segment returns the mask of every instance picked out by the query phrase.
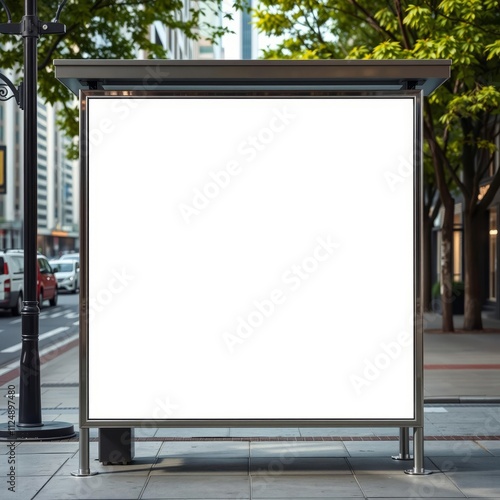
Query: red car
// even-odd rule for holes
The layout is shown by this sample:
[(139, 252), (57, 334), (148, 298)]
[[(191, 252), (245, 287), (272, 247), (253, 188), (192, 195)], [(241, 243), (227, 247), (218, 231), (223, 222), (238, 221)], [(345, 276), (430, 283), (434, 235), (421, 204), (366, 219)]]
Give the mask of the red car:
[[(43, 254), (37, 253), (37, 294), (40, 310), (42, 307), (44, 301), (49, 300), (50, 306), (56, 306), (58, 299), (57, 280), (47, 258)], [(6, 254), (17, 254), (22, 256), (25, 252), (21, 249), (10, 249), (6, 250)], [(20, 273), (24, 274), (24, 263), (20, 263)], [(20, 314), (21, 303), (20, 301), (16, 309)], [(20, 295), (21, 299), (24, 295), (21, 291)]]
[(48, 299), (51, 306), (56, 306), (58, 298), (57, 281), (54, 273), (46, 257), (41, 254), (37, 254), (37, 293), (39, 304), (39, 308), (41, 309), (44, 301)]

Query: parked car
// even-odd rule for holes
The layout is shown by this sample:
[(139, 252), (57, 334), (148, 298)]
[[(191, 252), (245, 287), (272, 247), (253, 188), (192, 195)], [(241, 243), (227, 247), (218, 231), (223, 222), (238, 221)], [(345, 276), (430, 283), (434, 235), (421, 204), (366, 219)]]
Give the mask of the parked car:
[[(49, 300), (50, 306), (56, 306), (58, 299), (57, 281), (47, 258), (43, 254), (37, 253), (37, 295), (40, 309), (42, 308), (45, 300)], [(21, 249), (10, 249), (5, 251), (5, 255), (9, 258), (16, 259), (20, 264), (22, 271), (21, 299), (17, 298), (17, 302), (11, 309), (14, 315), (14, 306), (18, 310), (20, 315), (22, 304), (22, 297), (24, 293), (23, 289), (24, 281), (24, 251)]]
[(74, 260), (79, 261), (80, 259), (80, 254), (78, 253), (68, 253), (63, 255), (57, 260)]
[(37, 258), (38, 267), (37, 284), (37, 288), (39, 307), (41, 309), (45, 300), (49, 300), (50, 306), (56, 306), (58, 298), (58, 290), (56, 277), (48, 260), (44, 255), (38, 253)]
[(23, 254), (0, 251), (0, 309), (6, 310), (10, 310), (13, 315), (17, 316), (21, 314), (23, 299), (24, 273), (24, 259)]
[(57, 282), (57, 286), (59, 290), (65, 290), (72, 293), (76, 293), (79, 288), (80, 279), (80, 265), (78, 261), (69, 259), (61, 260), (52, 260), (49, 262), (55, 274)]

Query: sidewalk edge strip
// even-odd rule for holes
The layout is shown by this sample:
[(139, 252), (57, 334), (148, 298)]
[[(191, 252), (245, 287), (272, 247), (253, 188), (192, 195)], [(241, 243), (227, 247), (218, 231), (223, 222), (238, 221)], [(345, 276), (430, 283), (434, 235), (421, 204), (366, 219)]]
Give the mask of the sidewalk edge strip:
[[(79, 335), (78, 333), (69, 337), (64, 340), (49, 346), (40, 351), (40, 366), (47, 362), (68, 351), (79, 344)], [(18, 377), (20, 373), (19, 362), (9, 364), (0, 372), (0, 387)], [(8, 371), (2, 372), (4, 370)]]

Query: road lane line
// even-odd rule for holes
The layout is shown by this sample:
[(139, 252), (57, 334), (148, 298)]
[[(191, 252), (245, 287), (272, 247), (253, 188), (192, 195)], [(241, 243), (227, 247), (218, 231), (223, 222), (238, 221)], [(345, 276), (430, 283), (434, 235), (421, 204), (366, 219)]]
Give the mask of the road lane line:
[[(74, 342), (78, 340), (79, 334), (77, 333), (68, 337), (63, 340), (59, 341), (48, 346), (41, 350), (39, 354), (41, 359), (41, 363), (43, 364), (43, 357), (57, 351), (61, 349), (65, 346)], [(15, 371), (19, 372), (19, 361), (16, 361), (4, 366), (0, 371), (0, 378), (7, 373)], [(3, 380), (0, 384), (5, 383), (7, 382)], [(8, 379), (11, 380), (11, 378)]]
[(62, 310), (62, 311), (57, 312), (49, 315), (50, 318), (56, 318), (65, 314), (66, 314), (66, 310)]
[[(40, 335), (39, 336), (39, 341), (40, 341), (63, 332), (69, 330), (70, 327), (59, 327), (55, 329)], [(22, 343), (20, 343), (15, 345), (8, 348), (4, 349), (0, 352), (5, 353), (12, 353), (21, 350), (22, 346)]]

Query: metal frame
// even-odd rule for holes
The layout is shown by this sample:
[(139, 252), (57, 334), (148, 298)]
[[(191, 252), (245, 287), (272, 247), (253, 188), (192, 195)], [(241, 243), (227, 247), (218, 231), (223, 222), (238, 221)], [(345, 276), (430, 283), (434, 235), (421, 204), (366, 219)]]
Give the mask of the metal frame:
[[(81, 296), (80, 319), (80, 422), (81, 428), (98, 427), (138, 427), (146, 425), (154, 427), (287, 427), (291, 426), (310, 427), (367, 427), (371, 426), (388, 427), (410, 427), (421, 428), (423, 423), (423, 325), (420, 295), (422, 274), (421, 269), (421, 228), (422, 192), (420, 187), (422, 180), (421, 152), (422, 144), (422, 90), (408, 90), (397, 92), (349, 92), (327, 91), (320, 93), (303, 90), (288, 91), (268, 90), (264, 93), (258, 90), (252, 92), (244, 91), (207, 89), (192, 91), (181, 90), (163, 91), (112, 91), (84, 90), (80, 92), (81, 116), (81, 221)], [(88, 307), (89, 303), (88, 289), (89, 277), (88, 260), (89, 236), (88, 203), (89, 189), (88, 134), (87, 103), (89, 98), (143, 98), (154, 97), (177, 98), (223, 98), (226, 97), (245, 96), (262, 98), (293, 97), (309, 99), (320, 97), (343, 98), (413, 98), (414, 120), (413, 126), (414, 138), (414, 186), (414, 323), (413, 327), (414, 351), (414, 417), (410, 419), (279, 419), (164, 419), (160, 420), (144, 419), (113, 419), (97, 420), (88, 418), (89, 403), (88, 399), (89, 361), (88, 343), (89, 339)]]
[(429, 95), (450, 77), (451, 60), (244, 60), (212, 60), (208, 61), (190, 60), (103, 60), (67, 59), (54, 61), (56, 77), (70, 90), (76, 95), (83, 89), (108, 90), (168, 90), (174, 85), (188, 85), (206, 89), (222, 85), (240, 88), (244, 85), (254, 88), (275, 88), (279, 86), (289, 88), (293, 85), (310, 85), (317, 89), (325, 85), (338, 90), (376, 90), (397, 91), (411, 88), (424, 91), (424, 95)]

